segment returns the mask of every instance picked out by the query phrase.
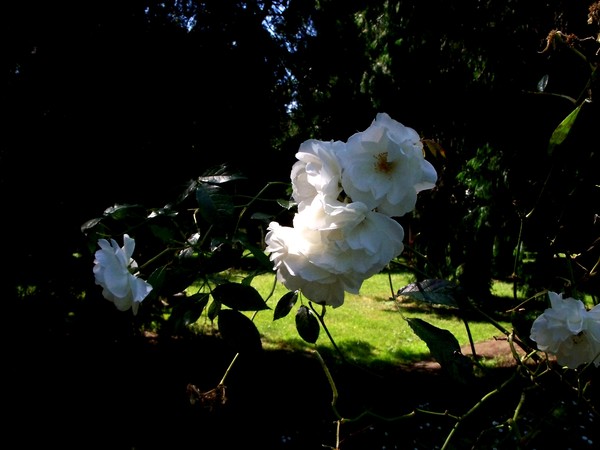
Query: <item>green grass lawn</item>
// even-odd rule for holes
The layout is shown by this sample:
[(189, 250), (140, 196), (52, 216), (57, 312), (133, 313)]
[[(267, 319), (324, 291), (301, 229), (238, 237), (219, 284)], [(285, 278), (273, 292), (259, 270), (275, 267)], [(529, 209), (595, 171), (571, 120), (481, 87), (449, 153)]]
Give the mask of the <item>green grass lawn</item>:
[[(359, 295), (346, 294), (345, 304), (337, 308), (326, 308), (325, 323), (336, 344), (347, 359), (360, 363), (371, 363), (375, 361), (383, 363), (404, 363), (420, 360), (429, 356), (429, 348), (412, 330), (404, 318), (420, 318), (439, 328), (447, 329), (456, 337), (460, 345), (468, 344), (469, 340), (465, 325), (454, 309), (406, 302), (400, 302), (392, 299), (392, 288), (387, 274), (379, 274), (365, 281)], [(314, 348), (313, 344), (306, 343), (299, 336), (295, 326), (295, 313), (300, 304), (300, 300), (287, 316), (273, 321), (273, 311), (277, 302), (287, 291), (280, 283), (274, 284), (274, 275), (268, 274), (255, 277), (251, 283), (261, 294), (271, 309), (257, 312), (254, 321), (261, 335), (264, 349), (278, 349), (285, 348), (310, 350)], [(469, 328), (475, 342), (486, 340), (503, 335), (496, 327), (485, 321), (469, 321)], [(409, 274), (392, 274), (391, 279), (394, 291), (414, 281)], [(334, 347), (322, 327), (316, 344), (320, 351), (333, 351)], [(501, 321), (501, 325), (510, 330), (510, 323)], [(321, 312), (321, 307), (315, 304), (317, 311)]]

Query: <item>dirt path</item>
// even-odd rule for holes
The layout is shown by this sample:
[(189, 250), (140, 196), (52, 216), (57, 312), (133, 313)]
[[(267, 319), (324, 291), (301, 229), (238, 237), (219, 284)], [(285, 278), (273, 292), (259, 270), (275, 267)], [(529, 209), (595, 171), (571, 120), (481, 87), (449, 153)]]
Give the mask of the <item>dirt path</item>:
[[(514, 367), (517, 363), (514, 357), (509, 343), (506, 338), (495, 338), (484, 341), (475, 343), (475, 353), (484, 360), (493, 360), (496, 367)], [(418, 370), (434, 370), (439, 369), (439, 365), (434, 359), (427, 359), (413, 364), (414, 368)], [(463, 345), (461, 349), (462, 354), (470, 356), (472, 353), (471, 345)], [(515, 349), (520, 357), (526, 353), (515, 344)]]

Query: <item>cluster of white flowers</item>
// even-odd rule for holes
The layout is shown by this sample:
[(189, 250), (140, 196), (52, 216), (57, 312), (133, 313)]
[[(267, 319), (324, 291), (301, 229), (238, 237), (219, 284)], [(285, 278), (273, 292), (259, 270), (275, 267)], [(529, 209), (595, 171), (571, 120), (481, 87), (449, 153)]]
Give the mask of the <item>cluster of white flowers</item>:
[(559, 364), (574, 369), (583, 364), (594, 363), (596, 367), (600, 366), (600, 304), (588, 311), (583, 302), (573, 298), (563, 298), (562, 294), (558, 294), (554, 292), (548, 292), (551, 307), (547, 309), (533, 322), (530, 336), (532, 340), (536, 342), (539, 350), (555, 355)]
[(120, 247), (114, 239), (109, 242), (105, 239), (99, 239), (100, 250), (96, 250), (93, 271), (95, 278), (95, 282), (103, 288), (103, 296), (108, 300), (114, 303), (118, 310), (125, 311), (131, 308), (134, 314), (137, 314), (139, 303), (152, 291), (152, 285), (137, 277), (137, 262), (131, 258), (135, 247), (135, 240), (125, 233), (123, 247)]
[(400, 217), (414, 209), (419, 191), (434, 188), (438, 176), (433, 166), (424, 158), (423, 145), (417, 132), (403, 125), (384, 113), (379, 113), (369, 128), (350, 137), (347, 142), (310, 140), (301, 144), (291, 171), (292, 196), (297, 205), (292, 228), (271, 221), (265, 241), (279, 281), (290, 290), (297, 290), (313, 302), (337, 307), (343, 304), (345, 292), (358, 293), (364, 280), (381, 271), (389, 262), (403, 251), (404, 229), (393, 217)]

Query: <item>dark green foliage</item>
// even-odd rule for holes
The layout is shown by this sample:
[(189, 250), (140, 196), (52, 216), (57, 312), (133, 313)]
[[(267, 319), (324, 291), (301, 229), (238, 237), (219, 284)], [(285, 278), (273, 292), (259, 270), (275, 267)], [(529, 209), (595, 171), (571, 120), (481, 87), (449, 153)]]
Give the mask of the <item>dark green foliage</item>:
[(418, 301), (453, 307), (457, 307), (458, 303), (456, 298), (458, 287), (454, 284), (446, 280), (434, 279), (429, 279), (419, 282), (409, 284), (398, 291), (397, 295), (411, 298)]
[[(472, 361), (463, 355), (457, 339), (450, 331), (439, 328), (421, 319), (415, 318), (404, 318), (417, 336), (427, 344), (432, 356), (455, 381), (465, 384), (473, 380), (473, 370)], [(415, 301), (444, 306), (458, 309), (463, 317), (468, 310), (469, 304), (462, 289), (454, 283), (445, 280), (435, 279), (427, 279), (420, 282), (409, 284), (398, 291), (398, 296), (407, 297)], [(468, 322), (464, 321), (467, 331), (470, 337)]]
[(197, 322), (209, 301), (209, 294), (205, 293), (198, 293), (190, 296), (180, 295), (173, 303), (173, 308), (168, 320), (169, 324), (173, 327), (174, 334), (180, 332), (189, 326)]
[(296, 328), (301, 338), (307, 342), (312, 344), (316, 343), (319, 336), (320, 328), (318, 320), (310, 309), (306, 305), (301, 305), (297, 310), (295, 318)]
[(224, 283), (216, 286), (211, 292), (214, 300), (233, 309), (240, 311), (258, 311), (268, 309), (270, 309), (256, 289), (251, 286), (235, 283)]
[[(150, 410), (172, 411), (173, 403), (163, 404), (153, 394), (157, 377), (139, 377), (146, 366), (128, 346), (114, 365), (114, 344), (149, 330), (181, 335), (203, 315), (217, 324), (220, 336), (233, 350), (254, 355), (262, 348), (259, 331), (243, 312), (267, 309), (265, 302), (247, 286), (252, 274), (273, 269), (262, 242), (269, 220), (292, 221), (289, 190), (256, 201), (252, 196), (269, 181), (288, 181), (297, 146), (307, 138), (342, 139), (361, 129), (380, 111), (415, 129), (426, 142), (426, 155), (439, 173), (437, 188), (420, 194), (416, 212), (398, 219), (408, 233), (403, 260), (421, 280), (400, 293), (421, 301), (455, 307), (462, 295), (482, 304), (488, 299), (491, 278), (511, 279), (532, 293), (543, 290), (590, 293), (596, 303), (600, 292), (596, 271), (599, 252), (598, 102), (585, 102), (598, 94), (598, 24), (587, 25), (588, 2), (557, 0), (460, 1), (428, 0), (419, 2), (346, 0), (222, 1), (51, 2), (3, 2), (0, 13), (6, 46), (1, 58), (3, 131), (0, 149), (0, 203), (3, 209), (2, 234), (11, 245), (4, 251), (2, 293), (8, 332), (24, 350), (17, 363), (19, 407), (25, 402), (27, 422), (44, 424), (69, 389), (78, 391), (73, 410), (97, 401), (113, 406), (125, 398)], [(135, 259), (154, 288), (133, 320), (102, 298), (91, 271), (98, 238), (122, 240), (124, 232), (136, 239)], [(421, 320), (406, 319), (445, 370), (460, 381), (470, 380), (472, 368), (458, 351), (455, 337)], [(205, 422), (196, 416), (185, 425), (170, 413), (162, 423), (144, 413), (135, 415), (127, 437), (113, 435), (131, 448), (142, 425), (145, 442), (164, 429), (173, 448), (178, 429), (193, 429)], [(551, 441), (553, 429), (575, 412), (555, 403), (559, 397), (535, 390), (525, 406), (540, 404), (532, 419), (537, 422), (552, 410), (551, 427), (525, 427), (522, 437)], [(121, 372), (125, 365), (143, 387), (136, 398), (114, 376), (88, 343), (109, 343), (105, 357)], [(312, 310), (302, 304), (295, 315), (298, 333), (307, 343), (316, 344), (321, 326)], [(298, 301), (293, 292), (278, 301), (273, 320), (287, 316)], [(249, 425), (237, 446), (264, 426), (265, 416), (241, 414)], [(513, 312), (516, 331), (527, 335), (533, 313)], [(239, 268), (252, 271), (243, 284), (233, 283), (228, 277)], [(130, 407), (115, 412), (116, 423), (132, 422)], [(65, 363), (72, 371), (61, 377), (46, 369)], [(59, 360), (62, 337), (77, 344)], [(97, 421), (75, 422), (98, 436)], [(479, 442), (487, 443), (481, 428), (467, 426)], [(566, 439), (570, 445), (582, 436), (578, 425)], [(188, 359), (206, 363), (207, 353), (194, 353)], [(549, 39), (552, 30), (559, 30), (570, 39)], [(519, 403), (510, 403), (508, 424)], [(355, 437), (367, 436), (362, 423)], [(404, 430), (393, 422), (389, 431)]]
[(200, 177), (197, 182), (191, 185), (194, 187), (196, 200), (199, 207), (198, 211), (200, 216), (208, 223), (212, 225), (218, 225), (232, 221), (235, 217), (235, 207), (230, 194), (226, 189), (224, 184), (246, 179), (238, 173), (230, 173), (217, 171), (214, 175)]
[[(176, 201), (159, 208), (149, 208), (138, 205), (119, 205), (106, 209), (101, 217), (87, 221), (81, 228), (88, 241), (90, 255), (97, 249), (99, 238), (114, 239), (120, 247), (125, 232), (137, 240), (133, 257), (139, 265), (140, 276), (150, 283), (152, 290), (144, 301), (139, 325), (166, 334), (182, 334), (205, 313), (207, 318), (214, 321), (225, 307), (238, 311), (259, 311), (269, 308), (259, 293), (250, 284), (253, 274), (273, 270), (261, 248), (263, 242), (256, 242), (249, 233), (250, 226), (261, 227), (265, 224), (246, 217), (253, 211), (250, 207), (257, 199), (249, 200), (236, 195), (236, 184), (244, 182), (243, 178), (223, 167), (216, 167), (187, 185)], [(258, 263), (243, 266), (249, 273), (243, 283), (230, 282), (231, 272), (241, 268), (243, 259), (252, 259)], [(188, 293), (193, 290), (198, 290), (193, 296)], [(165, 324), (164, 315), (170, 317)]]
[(203, 219), (212, 224), (220, 223), (223, 221), (231, 220), (233, 213), (233, 205), (228, 201), (229, 197), (220, 193), (220, 189), (218, 186), (206, 185), (199, 185), (196, 191), (196, 198), (200, 207), (200, 213)]
[(298, 299), (298, 291), (289, 291), (281, 297), (277, 303), (274, 311), (273, 320), (277, 320), (287, 316), (296, 303)]
[(421, 319), (415, 318), (406, 318), (406, 320), (416, 335), (426, 343), (430, 351), (432, 356), (451, 377), (456, 381), (462, 383), (467, 383), (473, 379), (473, 366), (471, 361), (465, 356), (461, 352), (460, 346), (456, 338), (447, 330), (436, 327)]
[(222, 308), (222, 304), (221, 303), (217, 301), (212, 301), (209, 305), (207, 312), (207, 316), (210, 321), (213, 323), (219, 314)]
[(586, 103), (584, 102), (576, 107), (557, 127), (552, 134), (549, 144), (548, 151), (549, 155), (551, 156), (557, 146), (559, 146), (566, 140), (574, 125), (578, 115), (581, 109)]
[[(287, 181), (298, 145), (306, 138), (339, 139), (361, 130), (381, 110), (414, 129), (429, 143), (425, 148), (440, 177), (435, 189), (420, 194), (417, 212), (399, 219), (407, 231), (406, 263), (427, 278), (452, 279), (475, 301), (487, 301), (491, 277), (515, 280), (530, 289), (578, 290), (598, 296), (599, 286), (592, 269), (598, 258), (598, 152), (594, 150), (599, 105), (585, 102), (597, 88), (597, 46), (594, 27), (586, 23), (588, 4), (561, 0), (492, 2), (443, 2), (359, 1), (215, 2), (84, 3), (73, 9), (68, 3), (8, 2), (1, 7), (7, 48), (2, 57), (4, 130), (0, 160), (0, 185), (4, 212), (2, 233), (19, 247), (6, 253), (4, 294), (13, 299), (33, 290), (49, 313), (55, 303), (61, 317), (81, 307), (80, 292), (96, 293), (90, 262), (98, 238), (130, 233), (137, 239), (136, 258), (144, 262), (157, 255), (156, 248), (177, 247), (195, 238), (194, 251), (184, 252), (166, 269), (159, 258), (144, 269), (172, 297), (201, 273), (211, 277), (231, 266), (268, 270), (271, 263), (262, 251), (265, 225), (274, 218), (290, 222), (289, 192), (278, 193), (276, 201), (262, 204), (260, 213), (238, 225), (244, 233), (232, 234), (243, 201), (230, 203), (230, 195), (249, 196), (271, 180)], [(178, 212), (193, 209), (199, 229), (192, 233)], [(207, 239), (204, 233), (211, 224), (220, 234)], [(209, 172), (215, 165), (229, 170)]]
[(262, 350), (262, 345), (259, 332), (253, 322), (243, 314), (238, 311), (229, 309), (221, 309), (218, 314), (218, 324), (219, 332), (227, 344), (235, 351), (241, 353), (255, 353)]

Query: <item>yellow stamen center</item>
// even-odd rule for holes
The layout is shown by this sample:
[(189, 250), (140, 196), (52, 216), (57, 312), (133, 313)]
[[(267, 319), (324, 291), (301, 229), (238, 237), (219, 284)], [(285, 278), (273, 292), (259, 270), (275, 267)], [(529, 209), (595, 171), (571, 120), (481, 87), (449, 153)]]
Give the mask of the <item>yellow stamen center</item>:
[(382, 152), (374, 156), (375, 160), (375, 170), (378, 172), (389, 175), (393, 172), (395, 164), (394, 162), (389, 162), (387, 158), (388, 154), (387, 152)]

